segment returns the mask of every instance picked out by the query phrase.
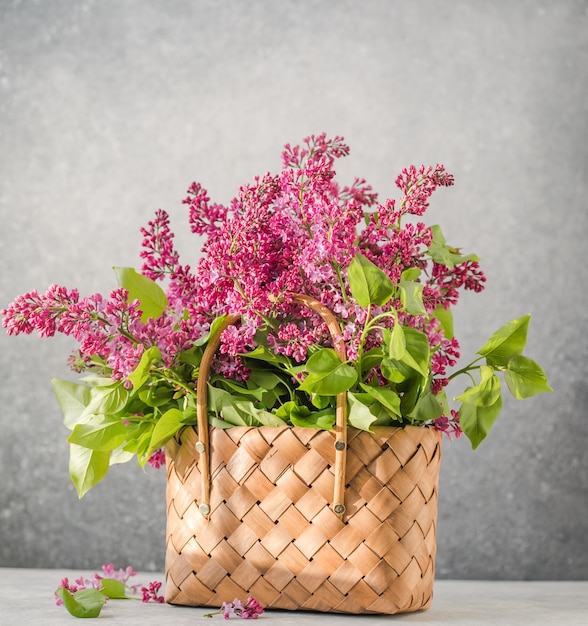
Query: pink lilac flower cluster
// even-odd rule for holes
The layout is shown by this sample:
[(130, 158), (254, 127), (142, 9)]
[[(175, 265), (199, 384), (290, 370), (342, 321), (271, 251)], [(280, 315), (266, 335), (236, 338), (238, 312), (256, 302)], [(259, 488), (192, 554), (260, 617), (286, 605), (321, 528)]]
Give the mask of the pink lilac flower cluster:
[[(415, 267), (426, 269), (425, 251), (432, 241), (432, 230), (421, 223), (396, 226), (405, 214), (421, 216), (428, 206), (428, 199), (437, 187), (453, 185), (453, 178), (442, 166), (405, 169), (396, 182), (405, 196), (397, 209), (393, 200), (378, 206), (376, 196), (363, 179), (356, 179), (351, 187), (340, 188), (335, 179), (334, 160), (349, 153), (340, 136), (330, 140), (321, 135), (306, 139), (303, 147), (286, 146), (283, 156), (284, 170), (274, 177), (268, 174), (245, 187), (227, 210), (215, 229), (207, 204), (198, 218), (197, 206), (191, 205), (191, 223), (203, 223), (196, 230), (209, 233), (203, 256), (196, 269), (198, 304), (192, 311), (199, 318), (229, 312), (242, 314), (246, 321), (241, 327), (245, 332), (226, 331), (222, 339), (226, 352), (236, 354), (255, 347), (253, 326), (263, 324), (264, 316), (274, 316), (284, 320), (266, 339), (273, 350), (303, 362), (311, 345), (329, 345), (329, 337), (324, 324), (316, 315), (286, 302), (276, 304), (284, 292), (303, 292), (316, 298), (339, 315), (353, 357), (353, 345), (360, 340), (364, 313), (349, 296), (346, 271), (356, 252), (361, 252), (397, 282), (405, 269)], [(481, 290), (485, 279), (476, 262), (467, 261), (443, 272), (436, 268), (425, 282), (424, 299), (428, 315), (440, 306), (448, 308), (457, 302), (458, 288)], [(402, 322), (425, 331), (431, 340), (437, 376), (442, 377), (458, 355), (457, 340), (448, 341), (440, 336), (438, 321), (432, 317), (405, 317)], [(367, 214), (369, 223), (362, 229)]]
[[(45, 338), (61, 332), (79, 341), (79, 348), (69, 361), (74, 370), (96, 369), (131, 388), (129, 377), (148, 348), (157, 347), (166, 370), (177, 368), (182, 354), (208, 333), (212, 321), (221, 314), (240, 314), (242, 322), (224, 331), (213, 369), (224, 376), (244, 382), (250, 373), (241, 355), (256, 348), (258, 332), (264, 329), (264, 341), (273, 351), (303, 364), (312, 347), (331, 347), (331, 339), (324, 321), (315, 313), (289, 301), (285, 294), (301, 292), (317, 299), (337, 315), (352, 360), (362, 343), (366, 351), (382, 344), (382, 328), (363, 336), (366, 312), (352, 297), (346, 271), (358, 252), (374, 263), (397, 285), (405, 269), (419, 268), (425, 315), (408, 314), (394, 298), (382, 308), (373, 307), (372, 316), (395, 309), (398, 316), (385, 318), (381, 325), (391, 327), (395, 320), (425, 333), (430, 343), (434, 393), (448, 385), (447, 368), (453, 366), (460, 354), (457, 338), (446, 339), (434, 311), (455, 306), (461, 290), (482, 291), (485, 279), (475, 259), (444, 265), (427, 256), (434, 232), (418, 219), (425, 213), (432, 193), (439, 187), (453, 186), (453, 177), (442, 165), (405, 168), (396, 181), (402, 199), (380, 202), (366, 181), (357, 177), (350, 186), (340, 186), (335, 179), (334, 161), (350, 152), (342, 137), (310, 136), (298, 146), (286, 145), (282, 155), (283, 169), (277, 174), (266, 174), (241, 187), (229, 206), (211, 203), (207, 192), (198, 182), (191, 185), (185, 200), (192, 232), (205, 238), (201, 256), (194, 269), (180, 263), (167, 213), (161, 209), (143, 230), (142, 274), (156, 281), (166, 281), (167, 306), (159, 318), (143, 320), (137, 301), (128, 301), (128, 293), (119, 287), (106, 298), (99, 294), (81, 298), (77, 290), (54, 285), (43, 295), (34, 290), (17, 298), (1, 312), (8, 335), (36, 332)], [(366, 380), (381, 380), (380, 371), (373, 370)], [(455, 431), (458, 427), (457, 417), (446, 417)], [(160, 466), (164, 460), (160, 453), (152, 462)]]
[(158, 594), (162, 585), (161, 581), (153, 581), (149, 583), (148, 587), (142, 586), (141, 588), (142, 598), (142, 602), (146, 603), (152, 601), (160, 603), (164, 603), (164, 597)]
[[(95, 589), (100, 590), (102, 587), (102, 577), (97, 573), (93, 573), (90, 578), (79, 577), (72, 583), (70, 582), (68, 577), (64, 577), (61, 581), (58, 588), (64, 588), (72, 594), (84, 589)], [(63, 601), (55, 593), (56, 605), (63, 605)]]
[[(137, 575), (134, 569), (130, 566), (116, 570), (113, 564), (104, 564), (101, 569), (101, 573), (95, 572), (88, 578), (81, 576), (71, 583), (68, 577), (63, 578), (60, 583), (58, 589), (62, 588), (73, 594), (78, 591), (86, 589), (102, 589), (103, 579), (113, 579), (122, 583), (129, 589), (131, 593), (136, 594), (141, 591), (142, 597), (142, 601), (146, 603), (152, 601), (160, 603), (164, 603), (164, 597), (158, 594), (162, 584), (160, 581), (154, 581), (149, 583), (148, 587), (129, 583), (129, 579)], [(57, 605), (62, 605), (63, 602), (56, 592), (55, 596)]]
[(233, 615), (245, 619), (257, 619), (264, 611), (264, 609), (260, 603), (254, 598), (249, 596), (244, 604), (240, 599), (236, 599), (232, 602), (224, 602), (222, 605), (221, 610), (205, 614), (204, 617), (212, 617), (215, 615), (223, 614), (224, 619), (229, 619)]
[(451, 408), (450, 413), (451, 417), (443, 415), (433, 421), (433, 426), (438, 430), (444, 433), (451, 439), (454, 437), (457, 439), (461, 436), (462, 432), (459, 422), (459, 416), (457, 411)]
[(165, 465), (166, 462), (164, 449), (158, 449), (149, 457), (148, 462), (153, 468), (158, 469)]

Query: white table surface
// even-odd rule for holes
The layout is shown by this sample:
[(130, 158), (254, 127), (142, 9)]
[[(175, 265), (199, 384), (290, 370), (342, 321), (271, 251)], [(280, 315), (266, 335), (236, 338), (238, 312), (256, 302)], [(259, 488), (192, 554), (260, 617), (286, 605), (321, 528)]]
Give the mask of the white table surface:
[[(588, 581), (576, 582), (553, 582), (459, 581), (440, 580), (435, 583), (433, 605), (428, 611), (392, 616), (353, 616), (317, 613), (276, 611), (265, 612), (256, 623), (278, 624), (282, 626), (312, 624), (319, 620), (322, 625), (354, 626), (358, 624), (399, 624), (449, 626), (588, 626)], [(72, 580), (87, 572), (68, 570), (53, 570), (0, 568), (0, 626), (44, 626), (72, 624), (77, 621), (62, 607), (56, 606), (53, 593), (64, 576)], [(221, 614), (211, 619), (202, 616), (212, 609), (182, 607), (128, 600), (110, 600), (104, 607), (96, 624), (101, 625), (117, 624), (147, 626), (151, 624), (177, 626), (203, 624), (226, 623)], [(139, 573), (132, 581), (145, 584), (153, 580), (163, 580), (163, 574)], [(231, 618), (233, 623), (240, 621), (236, 618)]]

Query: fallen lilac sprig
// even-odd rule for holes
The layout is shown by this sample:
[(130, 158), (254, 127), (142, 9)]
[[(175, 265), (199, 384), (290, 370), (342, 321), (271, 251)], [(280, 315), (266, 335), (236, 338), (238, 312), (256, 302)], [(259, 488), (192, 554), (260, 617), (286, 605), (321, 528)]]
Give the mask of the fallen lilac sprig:
[[(84, 618), (91, 617), (98, 617), (104, 604), (110, 599), (141, 599), (143, 603), (151, 601), (163, 603), (165, 598), (158, 594), (162, 583), (158, 581), (151, 581), (147, 587), (136, 584), (130, 584), (129, 579), (137, 574), (132, 567), (116, 570), (113, 564), (104, 564), (101, 573), (95, 572), (89, 578), (79, 577), (71, 583), (67, 577), (62, 579), (60, 584), (55, 592), (56, 604), (65, 606), (69, 613), (76, 617)], [(142, 598), (135, 596), (141, 591)]]
[(249, 596), (244, 604), (240, 599), (236, 599), (231, 603), (224, 602), (220, 610), (209, 613), (203, 615), (203, 617), (212, 617), (215, 615), (223, 614), (224, 619), (230, 619), (231, 615), (246, 619), (257, 619), (264, 611), (264, 610), (260, 603), (253, 597)]

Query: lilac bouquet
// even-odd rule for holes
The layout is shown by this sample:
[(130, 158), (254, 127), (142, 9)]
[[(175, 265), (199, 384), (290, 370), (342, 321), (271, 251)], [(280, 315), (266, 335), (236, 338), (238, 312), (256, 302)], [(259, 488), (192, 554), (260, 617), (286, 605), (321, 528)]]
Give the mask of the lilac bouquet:
[[(181, 264), (166, 211), (159, 210), (144, 229), (141, 273), (131, 268), (114, 268), (119, 286), (106, 297), (100, 294), (81, 297), (78, 291), (53, 284), (44, 295), (34, 291), (17, 297), (1, 314), (8, 334), (37, 332), (42, 338), (61, 333), (74, 337), (80, 346), (70, 358), (71, 369), (84, 374), (79, 382), (51, 381), (70, 430), (70, 474), (80, 497), (104, 477), (110, 466), (137, 457), (140, 464), (161, 465), (165, 443), (186, 425), (196, 424), (196, 381), (204, 348), (220, 331), (227, 316), (239, 315), (239, 322), (223, 330), (208, 385), (210, 423), (216, 427), (286, 425), (328, 429), (334, 425), (336, 395), (347, 392), (349, 426), (368, 430), (378, 426), (421, 425), (468, 437), (474, 449), (483, 440), (502, 408), (501, 374), (514, 397), (525, 398), (551, 390), (544, 372), (537, 363), (523, 354), (530, 316), (513, 320), (492, 334), (471, 363), (456, 369), (460, 346), (453, 332), (451, 308), (457, 304), (461, 290), (482, 291), (485, 280), (476, 256), (447, 245), (440, 226), (427, 226), (420, 221), (436, 188), (453, 186), (454, 178), (442, 166), (405, 168), (395, 181), (401, 198), (380, 203), (371, 187), (362, 179), (341, 187), (335, 179), (334, 162), (350, 152), (342, 138), (307, 137), (300, 146), (284, 146), (282, 172), (262, 176), (243, 186), (228, 207), (211, 202), (204, 187), (194, 182), (185, 201), (192, 233), (207, 236), (195, 268)], [(342, 361), (323, 319), (293, 296), (301, 294), (322, 304), (335, 315), (348, 358)], [(463, 375), (468, 386), (455, 399), (460, 408), (450, 408), (445, 389), (450, 380)]]

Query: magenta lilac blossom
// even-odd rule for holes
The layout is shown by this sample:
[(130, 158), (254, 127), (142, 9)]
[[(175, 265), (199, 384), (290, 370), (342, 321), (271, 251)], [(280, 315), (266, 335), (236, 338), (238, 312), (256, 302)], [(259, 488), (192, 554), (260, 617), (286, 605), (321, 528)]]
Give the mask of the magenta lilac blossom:
[(223, 615), (224, 619), (229, 619), (233, 616), (245, 619), (257, 619), (260, 615), (264, 613), (264, 609), (260, 603), (254, 598), (249, 596), (245, 602), (242, 601), (236, 598), (233, 602), (223, 602), (221, 609), (210, 613), (204, 614), (203, 617), (212, 617), (216, 615)]

